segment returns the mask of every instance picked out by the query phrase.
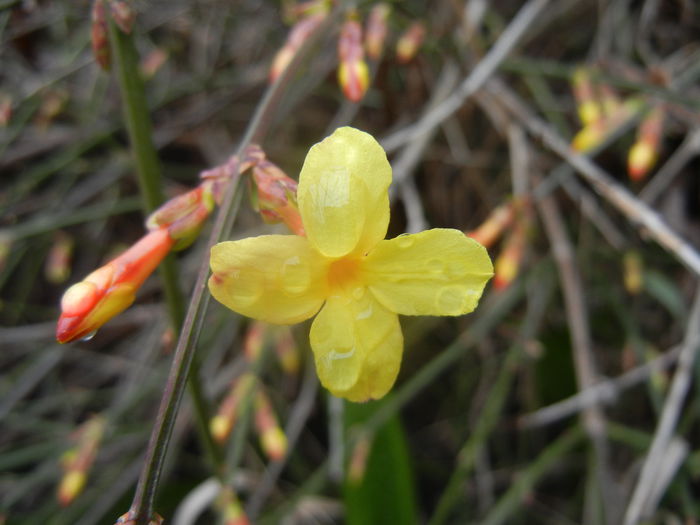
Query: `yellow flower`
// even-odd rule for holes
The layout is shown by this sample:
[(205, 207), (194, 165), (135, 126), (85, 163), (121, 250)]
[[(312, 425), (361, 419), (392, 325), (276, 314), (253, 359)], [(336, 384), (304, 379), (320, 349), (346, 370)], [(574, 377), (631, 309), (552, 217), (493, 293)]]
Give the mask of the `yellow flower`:
[(311, 327), (310, 341), (321, 383), (335, 395), (354, 401), (382, 398), (392, 386), (398, 373), (403, 349), (403, 339), (398, 315), (461, 315), (472, 311), (477, 305), (485, 284), (493, 276), (493, 267), (485, 248), (458, 230), (436, 229), (385, 240), (389, 219), (388, 188), (391, 182), (391, 169), (384, 151), (371, 135), (352, 128), (337, 129), (330, 137), (310, 148), (300, 175), (298, 189), (298, 205), (307, 237), (272, 235), (221, 243), (213, 247), (210, 262), (213, 273), (208, 287), (216, 299), (234, 311), (259, 320), (279, 324), (293, 324), (317, 315)]

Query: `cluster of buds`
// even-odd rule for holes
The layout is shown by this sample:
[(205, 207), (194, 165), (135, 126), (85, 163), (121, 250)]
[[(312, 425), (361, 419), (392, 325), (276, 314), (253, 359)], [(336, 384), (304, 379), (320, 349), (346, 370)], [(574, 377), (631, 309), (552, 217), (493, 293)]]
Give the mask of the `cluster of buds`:
[(489, 249), (504, 235), (504, 240), (501, 251), (495, 261), (494, 266), (494, 288), (498, 290), (505, 290), (516, 278), (524, 257), (532, 219), (529, 199), (514, 199), (495, 208), (480, 226), (466, 234)]
[(643, 180), (656, 163), (661, 143), (665, 113), (664, 105), (656, 104), (643, 119), (638, 127), (636, 141), (630, 149), (628, 155), (628, 176), (634, 181), (638, 181)]
[(109, 70), (111, 66), (111, 52), (109, 44), (108, 29), (107, 7), (109, 7), (109, 14), (114, 22), (122, 32), (129, 34), (132, 30), (135, 14), (130, 1), (126, 0), (94, 0), (91, 13), (91, 41), (94, 59), (103, 70)]
[(302, 18), (298, 20), (292, 28), (283, 47), (278, 52), (274, 58), (269, 74), (269, 78), (270, 82), (274, 82), (284, 71), (302, 46), (316, 30), (321, 24), (329, 13), (330, 7), (329, 2), (322, 0), (305, 3), (304, 8), (301, 12)]
[(82, 425), (73, 435), (76, 445), (64, 453), (61, 459), (61, 464), (64, 474), (58, 488), (57, 497), (60, 504), (67, 507), (82, 491), (85, 485), (88, 473), (93, 463), (103, 436), (106, 424), (104, 417), (98, 415), (93, 417)]
[(238, 498), (234, 490), (229, 486), (223, 486), (216, 503), (224, 525), (247, 525), (250, 523)]
[(357, 19), (356, 13), (352, 12), (342, 26), (338, 43), (338, 56), (339, 60), (338, 71), (338, 80), (346, 98), (353, 102), (358, 102), (364, 97), (369, 85), (369, 69), (364, 58), (364, 51), (362, 43), (362, 28)]
[(402, 64), (408, 63), (414, 59), (424, 41), (426, 34), (425, 26), (420, 21), (416, 21), (411, 24), (402, 34), (397, 41), (396, 52), (397, 61)]
[(622, 101), (610, 86), (600, 83), (593, 83), (591, 68), (581, 67), (576, 70), (572, 79), (573, 92), (577, 107), (578, 116), (583, 126), (574, 137), (571, 144), (572, 148), (581, 153), (590, 152), (604, 143), (608, 138), (619, 130), (626, 122), (640, 111), (642, 106), (642, 101), (637, 98), (632, 98)]

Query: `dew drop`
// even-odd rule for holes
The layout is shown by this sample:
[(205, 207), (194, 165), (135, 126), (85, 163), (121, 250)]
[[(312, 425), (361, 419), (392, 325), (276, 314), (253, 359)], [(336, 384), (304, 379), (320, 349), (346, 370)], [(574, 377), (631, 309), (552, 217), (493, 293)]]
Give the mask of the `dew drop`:
[(363, 320), (368, 318), (372, 315), (373, 311), (373, 307), (370, 303), (367, 308), (357, 314), (355, 319), (358, 320)]
[(300, 264), (300, 259), (297, 255), (287, 259), (284, 263), (281, 270), (282, 276), (282, 289), (289, 295), (298, 295), (302, 294), (308, 290), (311, 283), (311, 275), (307, 266)]
[(346, 351), (331, 350), (328, 354), (328, 361), (334, 361), (348, 359), (352, 357), (355, 353), (356, 349), (354, 346), (352, 348)]
[(429, 259), (426, 264), (429, 272), (435, 276), (440, 275), (444, 275), (446, 272), (446, 266), (443, 260), (433, 258), (435, 259)]
[(352, 296), (355, 300), (359, 300), (363, 298), (365, 293), (365, 289), (362, 287), (355, 287), (352, 292)]
[(95, 330), (87, 334), (78, 341), (84, 342), (91, 341), (89, 340), (93, 339), (97, 332), (97, 330)]
[(232, 295), (235, 301), (237, 301), (242, 306), (250, 306), (258, 300), (262, 294), (262, 289), (255, 283), (245, 282), (245, 280), (240, 280), (235, 287), (232, 287)]
[(396, 238), (398, 247), (402, 249), (407, 249), (411, 247), (415, 244), (413, 237), (409, 234), (401, 234)]
[(457, 286), (447, 286), (439, 291), (436, 297), (436, 307), (441, 312), (448, 315), (454, 315), (461, 312), (466, 299), (465, 294), (465, 290)]

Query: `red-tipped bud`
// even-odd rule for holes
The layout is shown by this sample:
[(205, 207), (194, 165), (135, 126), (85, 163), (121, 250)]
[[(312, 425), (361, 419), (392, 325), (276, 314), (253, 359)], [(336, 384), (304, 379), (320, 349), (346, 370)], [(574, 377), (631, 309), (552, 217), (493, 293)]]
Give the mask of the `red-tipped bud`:
[(253, 179), (256, 185), (257, 193), (257, 207), (267, 222), (284, 222), (293, 233), (303, 236), (305, 233), (296, 201), (297, 182), (289, 177), (276, 165), (266, 160), (262, 160), (253, 167)]
[(4, 93), (0, 93), (0, 127), (6, 127), (11, 119), (12, 113), (12, 99), (9, 94)]
[(255, 321), (249, 326), (244, 339), (244, 353), (248, 361), (252, 363), (256, 362), (261, 356), (267, 333), (267, 325), (264, 323), (259, 321)]
[(91, 18), (91, 37), (93, 56), (100, 67), (104, 70), (110, 70), (111, 60), (110, 48), (108, 38), (108, 30), (105, 5), (104, 0), (94, 0), (92, 7)]
[(58, 232), (55, 236), (46, 261), (45, 270), (45, 276), (49, 282), (57, 284), (65, 282), (70, 274), (71, 259), (74, 245), (74, 241), (72, 237), (63, 232)]
[(57, 492), (58, 501), (63, 506), (69, 505), (82, 491), (85, 485), (88, 473), (93, 463), (103, 435), (106, 424), (104, 417), (98, 415), (93, 417), (81, 426), (74, 434), (74, 438), (77, 442), (75, 447), (67, 451), (62, 457), (62, 466), (64, 473)]
[(218, 442), (224, 442), (229, 435), (236, 421), (239, 414), (242, 409), (242, 405), (247, 396), (251, 393), (256, 383), (255, 375), (249, 373), (245, 373), (235, 380), (228, 394), (222, 402), (216, 414), (210, 421), (210, 431), (214, 439)]
[(603, 119), (592, 123), (583, 127), (574, 137), (571, 144), (572, 149), (581, 153), (586, 153), (599, 147), (606, 139), (619, 130), (626, 120), (641, 110), (641, 100), (635, 98), (624, 101), (612, 115)]
[(61, 344), (89, 336), (109, 320), (124, 310), (133, 302), (136, 292), (173, 246), (173, 241), (166, 230), (157, 230), (149, 233), (125, 252), (89, 275), (82, 281), (71, 286), (64, 294), (61, 301), (62, 312), (57, 324), (56, 337)]
[(225, 525), (247, 525), (250, 523), (237, 496), (231, 487), (224, 486), (217, 500), (217, 507), (222, 515), (223, 521)]
[(277, 333), (275, 344), (275, 351), (276, 353), (282, 368), (287, 374), (294, 375), (298, 373), (300, 366), (300, 360), (299, 351), (291, 332), (287, 327), (280, 329)]
[(629, 151), (628, 158), (628, 175), (632, 180), (637, 181), (644, 179), (649, 172), (654, 166), (657, 160), (663, 132), (663, 126), (665, 114), (665, 109), (661, 106), (657, 104), (642, 121), (639, 126), (636, 141)]
[(357, 441), (351, 455), (348, 468), (347, 478), (350, 483), (357, 485), (361, 484), (365, 474), (368, 460), (372, 444), (372, 438), (368, 435), (363, 435)]
[(171, 199), (155, 211), (147, 218), (146, 226), (149, 230), (166, 229), (172, 239), (176, 241), (173, 250), (181, 250), (190, 245), (196, 238), (215, 205), (215, 201), (211, 191), (211, 185), (204, 183), (194, 189)]
[(498, 239), (506, 228), (512, 224), (514, 217), (514, 207), (510, 201), (499, 206), (492, 211), (484, 222), (477, 228), (467, 233), (467, 235), (489, 249)]
[(369, 15), (366, 27), (365, 38), (365, 48), (369, 57), (373, 60), (379, 60), (382, 54), (388, 30), (387, 23), (391, 9), (389, 5), (385, 3), (379, 3), (372, 7)]
[(643, 284), (643, 262), (640, 254), (635, 251), (627, 251), (623, 257), (623, 273), (625, 289), (631, 294), (636, 295), (641, 291)]
[(400, 36), (396, 46), (396, 56), (399, 63), (405, 64), (411, 61), (416, 55), (424, 40), (426, 33), (425, 26), (419, 21), (415, 22)]
[(269, 75), (270, 82), (274, 82), (286, 68), (304, 43), (319, 26), (325, 18), (327, 14), (327, 10), (321, 10), (301, 20), (294, 25), (290, 32), (286, 42), (274, 58)]
[(524, 227), (518, 226), (512, 230), (506, 238), (505, 243), (501, 252), (494, 263), (494, 288), (497, 290), (505, 290), (513, 281), (516, 277), (523, 259), (526, 239), (526, 231)]
[(130, 34), (132, 30), (135, 17), (135, 13), (131, 2), (127, 0), (109, 0), (111, 14), (114, 21), (119, 28), (126, 34)]
[(141, 74), (144, 79), (150, 79), (158, 72), (168, 59), (168, 55), (167, 52), (160, 48), (156, 48), (148, 53), (141, 61), (139, 67)]
[(577, 106), (578, 115), (581, 122), (584, 126), (597, 122), (603, 118), (603, 108), (596, 98), (591, 79), (590, 70), (585, 67), (580, 67), (575, 70), (572, 79), (572, 87)]
[(280, 427), (270, 402), (266, 395), (262, 391), (258, 391), (255, 401), (255, 426), (259, 435), (261, 446), (267, 457), (274, 461), (282, 459), (285, 455), (287, 451), (287, 438), (283, 431)]

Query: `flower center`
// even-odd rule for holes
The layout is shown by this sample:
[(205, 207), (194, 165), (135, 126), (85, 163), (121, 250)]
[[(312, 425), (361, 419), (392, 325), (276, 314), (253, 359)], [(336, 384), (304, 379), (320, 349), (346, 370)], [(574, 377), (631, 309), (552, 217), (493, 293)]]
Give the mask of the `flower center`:
[(328, 271), (327, 277), (329, 286), (332, 291), (340, 291), (344, 292), (351, 291), (361, 285), (361, 262), (359, 258), (348, 257), (344, 257), (331, 262)]

